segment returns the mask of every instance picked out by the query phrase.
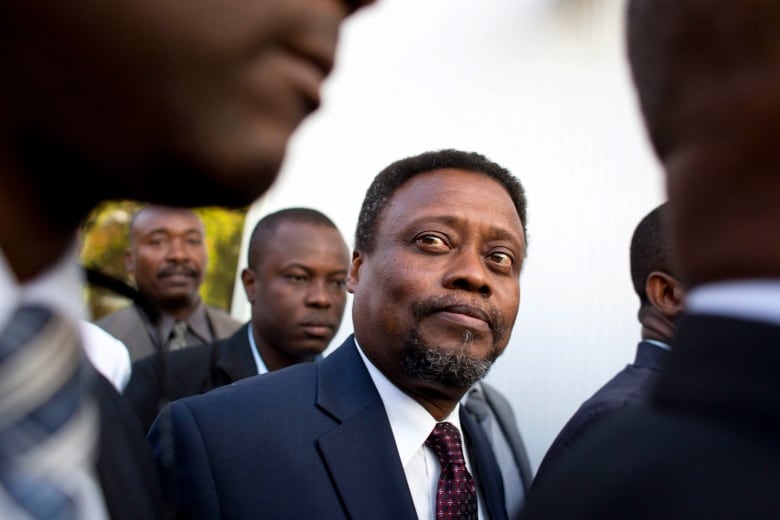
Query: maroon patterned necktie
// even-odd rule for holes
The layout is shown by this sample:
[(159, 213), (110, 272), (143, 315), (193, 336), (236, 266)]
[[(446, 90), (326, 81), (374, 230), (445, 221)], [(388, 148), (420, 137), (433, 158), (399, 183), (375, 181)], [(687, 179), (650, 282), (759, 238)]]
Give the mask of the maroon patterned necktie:
[(475, 484), (465, 465), (460, 434), (456, 427), (448, 422), (438, 423), (424, 443), (432, 449), (439, 459), (442, 467), (437, 490), (436, 520), (477, 520), (477, 497)]

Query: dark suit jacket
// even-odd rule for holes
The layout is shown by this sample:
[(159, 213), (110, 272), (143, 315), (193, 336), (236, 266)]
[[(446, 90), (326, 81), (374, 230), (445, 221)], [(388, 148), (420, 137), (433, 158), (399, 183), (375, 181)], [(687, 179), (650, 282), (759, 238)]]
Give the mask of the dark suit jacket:
[(195, 346), (167, 353), (165, 360), (168, 376), (166, 396), (163, 366), (159, 355), (151, 356), (135, 361), (132, 366), (132, 375), (123, 394), (130, 402), (138, 415), (144, 430), (148, 430), (165, 400), (175, 400), (183, 397), (204, 393), (210, 390), (258, 374), (248, 338), (248, 323), (228, 338), (210, 344)]
[(615, 411), (627, 406), (635, 406), (646, 403), (650, 396), (650, 391), (658, 376), (669, 351), (651, 343), (644, 341), (638, 344), (634, 363), (628, 365), (583, 403), (558, 434), (548, 450), (537, 471), (536, 480), (540, 481), (551, 467), (555, 465), (592, 427)]
[[(140, 308), (136, 305), (132, 305), (103, 317), (95, 323), (120, 340), (124, 342), (128, 349), (132, 361), (151, 355), (157, 351), (157, 346), (150, 336)], [(223, 311), (214, 307), (206, 306), (206, 315), (216, 339), (227, 338), (243, 325)]]
[(523, 519), (581, 518), (682, 519), (780, 519), (780, 421), (780, 327), (755, 322), (704, 315), (687, 315), (682, 319), (672, 351), (654, 389), (649, 405), (624, 409), (595, 427), (548, 476), (531, 490)]
[[(207, 393), (173, 402), (161, 412), (148, 435), (160, 454), (164, 451), (166, 429), (170, 426), (177, 464), (174, 474), (176, 486), (167, 487), (176, 496), (180, 518), (225, 519), (267, 518), (292, 519), (305, 518), (394, 520), (416, 518), (415, 510), (382, 401), (350, 336), (336, 351), (318, 363), (306, 363), (243, 380)], [(494, 520), (506, 518), (500, 476), (485, 436), (470, 416), (461, 412), (466, 445), (472, 456), (475, 476)]]
[(98, 448), (97, 474), (111, 520), (150, 520), (162, 518), (163, 514), (161, 488), (150, 445), (146, 441), (144, 433), (131, 408), (106, 378), (94, 369), (93, 392), (98, 406), (100, 418), (100, 432)]

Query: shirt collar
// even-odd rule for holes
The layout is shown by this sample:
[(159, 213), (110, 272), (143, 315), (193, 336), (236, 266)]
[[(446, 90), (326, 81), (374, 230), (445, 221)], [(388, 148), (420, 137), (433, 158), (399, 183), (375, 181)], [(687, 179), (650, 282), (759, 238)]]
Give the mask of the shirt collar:
[(763, 322), (775, 325), (780, 325), (780, 279), (753, 279), (751, 280), (727, 281), (707, 284), (696, 287), (689, 291), (685, 299), (685, 307), (687, 312), (694, 314), (710, 314)]
[(667, 343), (658, 340), (650, 339), (641, 340), (663, 349), (669, 351), (671, 350), (671, 346)]
[(249, 343), (250, 343), (251, 350), (257, 369), (257, 374), (264, 374), (268, 372), (268, 368), (262, 359), (256, 344), (253, 333), (253, 327), (250, 321), (249, 327), (247, 327)]
[[(202, 300), (199, 300), (198, 305), (189, 317), (185, 320), (188, 324), (189, 332), (196, 336), (204, 343), (210, 343), (214, 341), (209, 324), (205, 306)], [(173, 326), (176, 320), (168, 314), (163, 313), (160, 318), (160, 322), (159, 329), (161, 338), (168, 338), (173, 330)]]
[[(421, 447), (437, 423), (436, 419), (421, 405), (398, 388), (368, 359), (355, 338), (357, 349), (383, 402), (403, 467), (406, 467), (410, 460)], [(443, 420), (454, 424), (462, 434), (459, 416), (459, 403), (454, 410)]]

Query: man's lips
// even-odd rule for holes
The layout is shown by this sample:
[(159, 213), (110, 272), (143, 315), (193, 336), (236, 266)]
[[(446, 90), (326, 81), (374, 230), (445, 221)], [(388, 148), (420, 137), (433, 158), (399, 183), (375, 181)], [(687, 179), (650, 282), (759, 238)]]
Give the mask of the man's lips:
[(334, 324), (315, 322), (310, 322), (301, 324), (302, 329), (310, 336), (321, 337), (326, 337), (331, 336), (335, 328)]
[(193, 278), (197, 277), (197, 272), (191, 269), (181, 268), (176, 269), (165, 269), (158, 272), (157, 277), (160, 279), (174, 277), (184, 277)]
[(195, 272), (188, 270), (177, 270), (173, 271), (169, 271), (158, 273), (157, 279), (164, 283), (177, 285), (184, 284), (190, 284), (197, 279), (197, 275)]
[(471, 329), (477, 329), (488, 330), (492, 329), (492, 321), (489, 314), (478, 308), (465, 305), (454, 305), (445, 307), (437, 310), (433, 313), (444, 319), (451, 321)]

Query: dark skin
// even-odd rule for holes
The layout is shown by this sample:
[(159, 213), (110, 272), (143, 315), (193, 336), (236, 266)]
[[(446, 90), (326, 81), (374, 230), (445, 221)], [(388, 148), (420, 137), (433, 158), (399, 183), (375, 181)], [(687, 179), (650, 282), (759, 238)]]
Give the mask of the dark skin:
[(248, 205), (268, 189), (278, 174), (291, 133), (319, 104), (319, 88), (332, 69), (341, 24), (351, 13), (372, 0), (259, 0), (178, 2), (77, 0), (67, 5), (35, 0), (0, 5), (0, 68), (5, 74), (0, 89), (0, 245), (18, 282), (26, 282), (59, 259), (72, 244), (80, 223), (94, 206), (107, 199), (125, 198), (176, 206), (223, 205), (237, 207)]
[(259, 261), (243, 270), (242, 280), (247, 297), (252, 307), (252, 327), (257, 347), (267, 368), (271, 371), (313, 359), (324, 351), (338, 331), (346, 305), (346, 293), (345, 284), (349, 262), (348, 248), (338, 230), (324, 225), (288, 221), (280, 223), (273, 236), (258, 255), (253, 255)]
[(201, 302), (199, 290), (204, 278), (208, 261), (203, 223), (197, 215), (189, 209), (160, 206), (147, 206), (137, 213), (131, 224), (129, 246), (125, 256), (127, 270), (133, 277), (140, 292), (161, 309), (175, 319), (187, 319)]
[(680, 277), (689, 289), (704, 283), (731, 280), (780, 277), (780, 242), (776, 237), (780, 224), (780, 162), (776, 137), (780, 131), (780, 40), (777, 29), (780, 6), (771, 0), (760, 0), (743, 9), (730, 0), (695, 1), (682, 3), (671, 0), (659, 0), (654, 2), (632, 2), (631, 10), (642, 10), (628, 19), (629, 50), (632, 72), (643, 81), (636, 81), (648, 128), (655, 129), (654, 143), (665, 142), (658, 154), (665, 171), (670, 213), (670, 240), (677, 255)]
[(668, 344), (671, 343), (677, 329), (676, 320), (682, 312), (684, 300), (684, 290), (679, 281), (666, 272), (654, 271), (647, 278), (645, 288), (650, 304), (640, 309), (639, 317), (642, 328), (642, 339), (648, 339), (660, 341)]
[[(373, 251), (354, 251), (347, 286), (354, 295), (353, 320), (357, 339), (369, 359), (400, 389), (419, 403), (438, 421), (451, 413), (468, 388), (450, 386), (441, 382), (415, 378), (402, 369), (404, 345), (413, 329), (423, 345), (433, 347), (445, 352), (461, 352), (480, 361), (499, 355), (507, 345), (520, 301), (520, 274), (525, 254), (525, 237), (520, 219), (509, 195), (499, 183), (481, 174), (455, 169), (445, 169), (416, 175), (395, 192), (378, 221), (376, 245)], [(433, 302), (433, 311), (416, 316), (413, 308), (419, 301)], [(470, 341), (462, 339), (467, 331)]]

